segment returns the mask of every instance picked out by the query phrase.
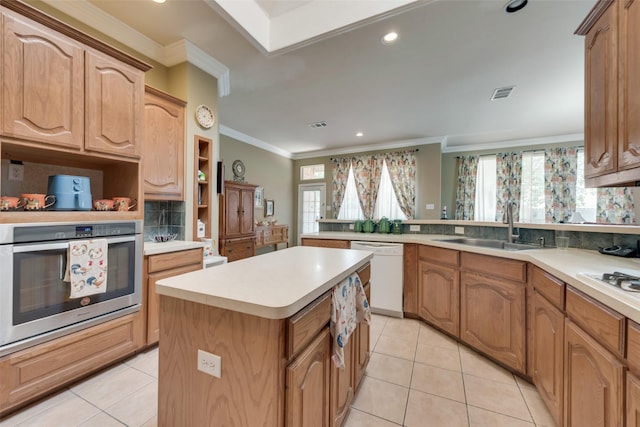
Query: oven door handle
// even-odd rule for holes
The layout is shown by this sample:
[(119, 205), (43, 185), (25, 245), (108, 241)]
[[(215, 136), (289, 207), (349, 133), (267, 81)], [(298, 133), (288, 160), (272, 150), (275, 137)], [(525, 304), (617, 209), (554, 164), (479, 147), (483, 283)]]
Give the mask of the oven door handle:
[[(13, 250), (14, 253), (20, 253), (42, 251), (49, 250), (64, 249), (68, 249), (70, 241), (66, 241), (62, 242), (35, 244), (18, 245), (14, 245)], [(113, 237), (107, 238), (107, 245), (118, 243), (127, 242), (131, 242), (135, 241), (136, 236), (125, 236), (121, 237)]]

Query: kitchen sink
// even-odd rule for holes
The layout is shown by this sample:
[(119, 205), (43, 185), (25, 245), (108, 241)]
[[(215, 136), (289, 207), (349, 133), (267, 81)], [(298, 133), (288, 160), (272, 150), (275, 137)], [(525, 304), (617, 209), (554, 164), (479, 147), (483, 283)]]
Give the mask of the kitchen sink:
[(474, 246), (515, 251), (522, 250), (541, 249), (541, 246), (537, 244), (515, 243), (510, 243), (502, 240), (494, 239), (487, 239), (467, 238), (462, 237), (458, 238), (439, 239), (435, 240), (438, 241)]

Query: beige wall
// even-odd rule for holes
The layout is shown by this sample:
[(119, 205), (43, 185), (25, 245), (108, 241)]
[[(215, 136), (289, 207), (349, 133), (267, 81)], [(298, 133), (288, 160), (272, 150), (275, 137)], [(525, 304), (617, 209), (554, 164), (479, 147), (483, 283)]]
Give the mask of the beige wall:
[[(244, 180), (248, 183), (264, 187), (264, 198), (274, 200), (274, 218), (281, 224), (288, 224), (290, 228), (290, 243), (295, 242), (293, 229), (296, 218), (294, 211), (292, 188), (293, 165), (292, 160), (234, 139), (224, 135), (220, 135), (220, 156), (225, 166), (225, 180), (233, 180), (233, 174), (231, 169), (232, 163), (236, 160), (240, 160), (244, 163), (246, 171)], [(254, 209), (254, 214), (256, 221), (264, 220), (264, 207)]]

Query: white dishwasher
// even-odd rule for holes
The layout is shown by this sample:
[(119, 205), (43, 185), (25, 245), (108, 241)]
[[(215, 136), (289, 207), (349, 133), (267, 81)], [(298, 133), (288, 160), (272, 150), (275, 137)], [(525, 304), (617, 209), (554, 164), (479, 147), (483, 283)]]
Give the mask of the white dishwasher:
[(403, 244), (378, 242), (351, 241), (351, 249), (372, 251), (374, 255), (371, 261), (371, 299), (369, 302), (372, 312), (375, 313), (398, 317), (403, 317)]

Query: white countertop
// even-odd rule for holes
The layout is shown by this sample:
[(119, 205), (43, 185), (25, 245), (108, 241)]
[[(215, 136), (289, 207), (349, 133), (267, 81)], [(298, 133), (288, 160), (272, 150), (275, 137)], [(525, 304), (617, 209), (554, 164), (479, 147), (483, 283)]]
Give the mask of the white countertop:
[(180, 275), (158, 281), (155, 288), (159, 294), (272, 319), (284, 319), (293, 315), (372, 259), (373, 253), (365, 251), (297, 246), (292, 248), (277, 251), (206, 269)]
[(395, 235), (391, 234), (342, 232), (321, 232), (302, 235), (302, 237), (328, 239), (340, 239), (356, 241), (390, 242), (403, 243), (416, 243), (525, 261), (529, 262), (541, 268), (579, 290), (635, 321), (640, 323), (640, 293), (624, 291), (614, 286), (585, 277), (583, 273), (600, 276), (604, 273), (610, 273), (617, 271), (634, 275), (640, 277), (640, 258), (622, 258), (613, 256), (603, 255), (595, 251), (570, 248), (566, 250), (552, 248), (511, 251), (437, 241), (441, 239), (450, 239), (465, 236), (455, 235), (408, 234)]
[(197, 248), (204, 248), (204, 242), (194, 241), (188, 241), (174, 240), (172, 241), (159, 243), (157, 242), (144, 242), (144, 248), (143, 253), (145, 256), (179, 251)]

